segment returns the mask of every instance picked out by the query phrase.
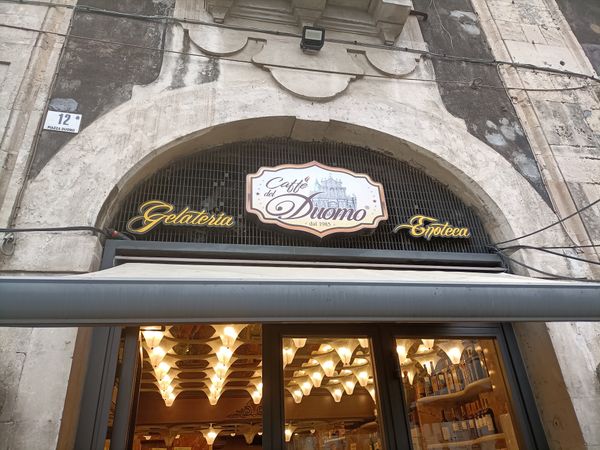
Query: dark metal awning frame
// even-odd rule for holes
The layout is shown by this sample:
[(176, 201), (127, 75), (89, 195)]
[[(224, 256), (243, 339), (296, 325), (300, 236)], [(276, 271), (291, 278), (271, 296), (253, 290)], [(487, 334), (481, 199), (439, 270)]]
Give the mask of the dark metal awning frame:
[[(600, 321), (600, 284), (588, 283), (535, 282), (531, 284), (515, 283), (497, 283), (441, 282), (419, 283), (399, 280), (375, 283), (343, 280), (319, 281), (262, 280), (116, 279), (64, 277), (41, 278), (5, 278), (0, 280), (0, 326), (140, 325), (145, 323), (256, 322), (266, 323), (287, 322), (438, 322)], [(316, 258), (334, 265), (343, 260), (363, 268), (367, 266), (418, 266), (424, 269), (446, 265), (448, 269), (465, 271), (474, 266), (487, 271), (503, 270), (496, 255), (410, 254), (403, 252), (389, 252), (310, 249), (295, 249), (290, 253), (283, 253), (281, 248), (259, 248), (190, 244), (163, 244), (148, 242), (107, 241), (102, 266), (107, 268), (129, 261), (192, 262), (223, 261), (261, 261), (261, 265), (301, 264), (309, 267)]]

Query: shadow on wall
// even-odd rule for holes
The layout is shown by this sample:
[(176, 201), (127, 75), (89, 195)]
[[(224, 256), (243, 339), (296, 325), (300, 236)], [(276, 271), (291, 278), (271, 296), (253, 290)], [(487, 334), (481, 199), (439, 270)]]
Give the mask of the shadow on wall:
[(557, 0), (558, 5), (569, 24), (573, 32), (577, 38), (591, 62), (597, 74), (600, 74), (600, 2), (597, 0)]
[[(450, 113), (464, 120), (470, 133), (493, 148), (512, 164), (519, 173), (524, 176), (549, 205), (549, 198), (531, 148), (525, 136), (511, 101), (494, 66), (442, 60), (433, 58), (432, 61), (439, 84), (440, 93), (445, 106)], [(430, 50), (437, 53), (486, 60), (494, 59), (483, 31), (480, 26), (478, 17), (469, 0), (414, 0), (415, 9), (428, 13), (428, 21), (420, 21), (421, 30)]]

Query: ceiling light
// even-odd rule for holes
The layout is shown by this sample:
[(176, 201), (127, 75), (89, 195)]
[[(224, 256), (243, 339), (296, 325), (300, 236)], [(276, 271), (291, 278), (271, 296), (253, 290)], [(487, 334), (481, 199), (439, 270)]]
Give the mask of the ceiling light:
[(344, 365), (350, 364), (351, 359), (354, 352), (358, 345), (358, 339), (344, 339), (342, 340), (335, 340), (332, 344), (341, 360)]
[(201, 430), (202, 433), (209, 446), (212, 446), (216, 438), (220, 432), (222, 430), (213, 428), (212, 423), (209, 428)]
[(335, 371), (336, 366), (339, 361), (339, 358), (337, 354), (331, 351), (327, 353), (314, 355), (314, 359), (318, 361), (326, 376), (332, 377)]
[(433, 349), (435, 341), (435, 339), (422, 339), (422, 341), (426, 348), (430, 350)]
[(287, 389), (290, 393), (295, 403), (299, 404), (302, 400), (303, 396), (303, 394), (301, 390), (298, 385), (295, 385), (287, 387)]
[(240, 333), (248, 324), (226, 324), (224, 325), (211, 325), (216, 330), (212, 337), (218, 336), (224, 346), (229, 347), (233, 347)]
[(332, 385), (333, 384), (328, 384), (326, 387), (329, 391), (333, 398), (336, 403), (341, 401), (344, 391), (342, 384), (338, 382)]
[(438, 341), (438, 345), (446, 354), (453, 364), (457, 364), (460, 363), (462, 354), (463, 346), (462, 342), (459, 340), (449, 340), (447, 341), (441, 341), (443, 342)]
[(396, 342), (397, 346), (396, 348), (399, 359), (400, 364), (402, 365), (406, 363), (407, 359), (407, 355), (409, 350), (412, 345), (412, 340), (410, 339), (397, 339)]
[(305, 346), (306, 344), (307, 338), (292, 338), (292, 341), (297, 348), (301, 348)]
[(158, 346), (162, 340), (164, 336), (164, 332), (162, 331), (146, 330), (141, 332), (146, 343), (149, 348), (153, 348)]
[(376, 401), (376, 394), (375, 387), (373, 381), (374, 380), (370, 380), (366, 387), (367, 390), (372, 398), (375, 403)]
[(290, 442), (291, 438), (296, 427), (290, 424), (287, 424), (285, 428), (285, 434), (284, 432), (285, 438), (285, 442)]

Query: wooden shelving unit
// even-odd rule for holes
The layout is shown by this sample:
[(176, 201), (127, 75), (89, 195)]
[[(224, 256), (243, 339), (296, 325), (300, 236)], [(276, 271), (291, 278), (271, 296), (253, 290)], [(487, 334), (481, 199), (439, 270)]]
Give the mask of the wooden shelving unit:
[(478, 395), (484, 392), (492, 391), (492, 383), (490, 378), (483, 378), (485, 379), (478, 380), (466, 386), (464, 390), (453, 393), (441, 395), (434, 395), (420, 398), (416, 402), (417, 408), (423, 406), (429, 406), (442, 407), (445, 405), (454, 404), (458, 402), (467, 402), (477, 398)]

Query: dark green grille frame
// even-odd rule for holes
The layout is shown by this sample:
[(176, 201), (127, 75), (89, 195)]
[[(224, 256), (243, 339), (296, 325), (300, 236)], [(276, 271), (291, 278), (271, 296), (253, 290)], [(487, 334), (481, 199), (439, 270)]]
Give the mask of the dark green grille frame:
[[(489, 253), (491, 241), (476, 214), (444, 185), (407, 163), (373, 150), (334, 142), (304, 142), (280, 138), (229, 144), (203, 151), (176, 161), (142, 181), (123, 201), (112, 225), (116, 230), (125, 230), (127, 220), (139, 214), (138, 206), (147, 200), (158, 199), (174, 204), (179, 210), (188, 205), (191, 209), (222, 211), (235, 217), (236, 225), (229, 229), (171, 226), (160, 225), (145, 235), (136, 236), (136, 240), (176, 242), (270, 246), (305, 247), (469, 253)], [(370, 175), (372, 179), (383, 184), (390, 219), (381, 223), (377, 229), (364, 234), (340, 235), (320, 239), (303, 232), (292, 233), (283, 229), (259, 223), (254, 216), (245, 212), (245, 186), (247, 174), (256, 172), (261, 167), (269, 167), (285, 164), (303, 164), (314, 160), (330, 166), (339, 167)], [(414, 214), (424, 214), (471, 230), (471, 237), (467, 239), (434, 238), (430, 241), (410, 237), (406, 231), (394, 234), (392, 229), (400, 223), (404, 223)]]

